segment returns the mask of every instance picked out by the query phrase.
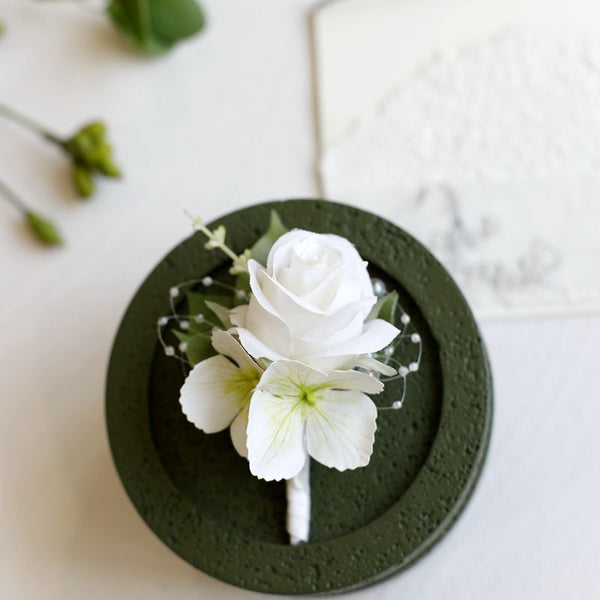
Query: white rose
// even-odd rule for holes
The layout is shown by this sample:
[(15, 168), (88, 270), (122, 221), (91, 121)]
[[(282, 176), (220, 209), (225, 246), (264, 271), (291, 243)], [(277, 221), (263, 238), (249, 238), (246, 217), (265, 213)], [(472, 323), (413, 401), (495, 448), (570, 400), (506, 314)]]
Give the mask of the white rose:
[(237, 327), (241, 343), (251, 356), (270, 360), (289, 359), (299, 361), (320, 369), (348, 369), (354, 366), (359, 355), (375, 352), (387, 346), (399, 332), (393, 325), (380, 319), (365, 320), (376, 301), (367, 268), (354, 246), (345, 238), (329, 234), (318, 234), (301, 230), (294, 230), (279, 238), (269, 253), (266, 269), (253, 259), (248, 262), (252, 295), (248, 306), (240, 306), (232, 311), (231, 320)]

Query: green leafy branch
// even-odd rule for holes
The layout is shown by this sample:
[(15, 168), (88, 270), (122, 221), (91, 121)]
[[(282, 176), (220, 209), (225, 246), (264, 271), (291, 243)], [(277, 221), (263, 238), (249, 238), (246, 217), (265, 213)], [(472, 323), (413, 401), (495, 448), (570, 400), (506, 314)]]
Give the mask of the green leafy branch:
[[(231, 326), (228, 314), (230, 309), (241, 301), (237, 292), (242, 290), (246, 299), (249, 286), (247, 265), (250, 257), (264, 265), (273, 244), (288, 230), (282, 222), (277, 212), (272, 210), (268, 228), (262, 236), (251, 247), (238, 256), (226, 243), (226, 228), (222, 225), (211, 231), (201, 219), (185, 212), (192, 221), (194, 228), (208, 237), (204, 247), (209, 250), (220, 249), (233, 261), (229, 273), (237, 277), (230, 295), (213, 295), (190, 290), (186, 294), (186, 308), (190, 317), (178, 320), (181, 330), (173, 330), (173, 334), (178, 338), (180, 351), (185, 354), (189, 362), (194, 365), (215, 354), (211, 341), (211, 332), (217, 320), (226, 329)], [(212, 284), (212, 278), (208, 277), (209, 283)], [(181, 327), (182, 322), (186, 327)]]

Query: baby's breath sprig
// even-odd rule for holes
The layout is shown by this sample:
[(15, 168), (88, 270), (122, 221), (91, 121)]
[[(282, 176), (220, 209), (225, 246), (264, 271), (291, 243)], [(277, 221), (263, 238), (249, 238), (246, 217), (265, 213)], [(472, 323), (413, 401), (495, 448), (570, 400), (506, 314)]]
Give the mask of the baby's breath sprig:
[(242, 254), (238, 255), (230, 248), (225, 244), (226, 230), (225, 225), (219, 225), (216, 229), (212, 231), (206, 226), (201, 218), (193, 215), (186, 210), (184, 213), (192, 222), (194, 229), (203, 233), (209, 240), (205, 243), (205, 248), (209, 250), (218, 248), (228, 256), (232, 261), (232, 266), (229, 270), (230, 274), (237, 275), (248, 273), (248, 261), (251, 257), (251, 249), (246, 249)]

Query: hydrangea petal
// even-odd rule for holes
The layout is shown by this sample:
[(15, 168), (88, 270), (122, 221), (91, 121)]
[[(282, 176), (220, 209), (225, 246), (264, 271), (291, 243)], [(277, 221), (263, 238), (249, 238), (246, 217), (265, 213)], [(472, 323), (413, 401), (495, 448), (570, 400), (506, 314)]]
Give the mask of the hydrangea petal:
[(228, 427), (247, 399), (241, 391), (229, 385), (230, 380), (234, 379), (239, 369), (225, 357), (218, 355), (205, 360), (195, 365), (187, 377), (180, 391), (180, 402), (182, 409), (188, 420), (198, 428), (207, 433), (215, 433)]
[(215, 329), (212, 334), (211, 338), (211, 342), (214, 348), (218, 353), (227, 357), (235, 361), (240, 368), (257, 368), (256, 364), (251, 358), (238, 341), (229, 333), (219, 329)]
[(247, 438), (247, 432), (249, 409), (249, 402), (245, 405), (232, 422), (230, 428), (230, 435), (233, 446), (240, 456), (248, 459)]
[(356, 361), (356, 366), (363, 368), (370, 371), (374, 371), (379, 373), (385, 376), (391, 377), (397, 375), (397, 370), (389, 365), (386, 364), (370, 356), (365, 354), (358, 357)]
[(281, 398), (258, 389), (251, 398), (247, 431), (248, 458), (251, 474), (268, 481), (272, 480), (291, 479), (303, 468), (306, 458), (303, 441), (304, 419), (304, 404), (296, 398)]
[(353, 469), (367, 465), (371, 457), (376, 427), (377, 408), (369, 397), (357, 391), (326, 390), (318, 396), (307, 415), (306, 430), (306, 440), (308, 452), (314, 459), (328, 467), (340, 470)]
[(377, 394), (383, 391), (385, 385), (373, 376), (358, 371), (346, 370), (334, 371), (327, 372), (327, 385), (332, 389), (359, 391), (370, 394)]

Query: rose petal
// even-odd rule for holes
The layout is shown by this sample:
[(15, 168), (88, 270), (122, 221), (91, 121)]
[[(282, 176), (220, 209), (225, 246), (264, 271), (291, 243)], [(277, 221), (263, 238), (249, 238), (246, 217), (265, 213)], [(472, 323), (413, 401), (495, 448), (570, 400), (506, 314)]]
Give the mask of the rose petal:
[(330, 316), (324, 318), (313, 328), (297, 334), (299, 340), (313, 344), (317, 344), (323, 347), (337, 345), (346, 341), (360, 336), (363, 330), (364, 318), (365, 311), (369, 310), (372, 303), (370, 300), (363, 300), (344, 307)]
[(247, 439), (249, 466), (252, 474), (267, 481), (289, 479), (296, 475), (304, 465), (306, 458), (303, 442), (304, 421), (303, 404), (296, 399), (288, 398), (279, 398), (261, 390), (257, 390), (252, 397), (250, 404)]
[[(250, 301), (246, 315), (246, 324), (245, 328), (251, 333), (275, 354), (283, 356), (289, 355), (291, 344), (291, 336), (288, 326), (282, 321), (265, 310), (253, 296)], [(244, 338), (240, 337), (242, 343), (246, 349), (251, 355), (256, 357), (249, 349), (244, 342)]]
[(230, 310), (230, 317), (231, 322), (235, 326), (242, 327), (246, 326), (247, 317), (248, 305), (240, 305)]
[(375, 319), (366, 323), (362, 334), (358, 337), (318, 352), (318, 356), (324, 357), (365, 354), (378, 351), (388, 345), (401, 331), (388, 322), (381, 319)]
[(316, 460), (328, 467), (340, 470), (353, 469), (367, 465), (371, 457), (376, 426), (377, 409), (369, 397), (359, 392), (328, 390), (317, 398), (315, 403), (308, 412), (306, 427), (306, 438), (308, 453)]
[[(288, 315), (288, 327), (292, 336), (300, 337), (304, 339), (317, 340), (322, 340), (343, 329), (359, 314), (361, 325), (376, 300), (375, 296), (355, 301), (349, 301), (335, 313), (324, 313), (318, 309), (309, 305), (301, 298), (291, 295), (289, 291), (267, 275), (266, 271), (256, 272), (256, 280), (259, 285), (264, 296), (269, 298), (270, 303), (278, 315)], [(352, 335), (358, 335), (361, 330), (360, 326)], [(345, 341), (346, 338), (340, 338)]]
[(188, 420), (198, 428), (208, 433), (218, 432), (229, 426), (248, 398), (234, 388), (229, 389), (228, 382), (232, 380), (236, 375), (238, 368), (226, 358), (219, 355), (205, 360), (195, 365), (187, 377), (180, 391), (180, 402), (182, 409)]
[(247, 438), (247, 431), (249, 411), (249, 401), (235, 418), (231, 424), (230, 429), (230, 435), (233, 446), (240, 456), (248, 459)]
[(294, 245), (304, 238), (308, 235), (314, 235), (309, 232), (299, 229), (294, 229), (279, 238), (272, 247), (269, 253), (267, 261), (267, 270), (270, 275), (277, 274), (280, 269), (284, 267), (288, 267), (292, 262)]
[(238, 335), (243, 346), (250, 355), (256, 359), (265, 358), (272, 361), (275, 361), (286, 357), (267, 346), (252, 333), (247, 329), (239, 327), (237, 330)]

